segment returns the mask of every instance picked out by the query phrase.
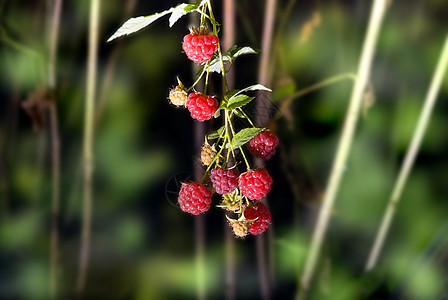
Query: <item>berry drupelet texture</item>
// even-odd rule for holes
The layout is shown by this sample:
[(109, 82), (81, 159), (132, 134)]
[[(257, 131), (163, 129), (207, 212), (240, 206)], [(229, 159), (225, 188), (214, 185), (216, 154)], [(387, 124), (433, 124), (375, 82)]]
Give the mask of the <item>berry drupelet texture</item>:
[(244, 211), (244, 217), (248, 220), (255, 220), (250, 225), (248, 230), (251, 234), (256, 235), (261, 233), (265, 231), (269, 225), (271, 221), (271, 216), (268, 208), (261, 202), (257, 202), (252, 206), (248, 208)]
[(212, 192), (208, 189), (202, 185), (197, 183), (182, 183), (181, 189), (179, 193), (178, 201), (182, 211), (197, 215), (208, 210), (210, 208), (211, 202)]
[(268, 160), (275, 154), (277, 146), (279, 145), (279, 141), (278, 137), (269, 130), (264, 130), (266, 131), (261, 132), (251, 139), (247, 145), (250, 153), (255, 156), (264, 160)]
[(216, 112), (218, 107), (218, 101), (214, 97), (210, 97), (197, 92), (193, 93), (190, 93), (186, 102), (187, 107), (192, 117), (193, 118), (201, 122), (212, 118)]
[(233, 192), (238, 186), (238, 172), (234, 170), (227, 170), (220, 168), (215, 168), (210, 171), (210, 179), (212, 183), (214, 188), (218, 194), (227, 194)]
[(186, 54), (188, 58), (196, 63), (202, 63), (208, 61), (218, 49), (219, 43), (218, 37), (212, 34), (206, 34), (199, 32), (194, 31), (184, 37), (182, 47)]
[(260, 199), (266, 195), (270, 191), (273, 180), (265, 168), (254, 170), (250, 170), (240, 175), (238, 185), (242, 193), (248, 198), (252, 200), (256, 200)]

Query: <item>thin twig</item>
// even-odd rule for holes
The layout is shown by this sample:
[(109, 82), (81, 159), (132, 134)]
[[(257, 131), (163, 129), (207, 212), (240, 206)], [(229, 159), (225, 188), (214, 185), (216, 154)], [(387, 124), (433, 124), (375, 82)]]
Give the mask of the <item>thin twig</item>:
[(316, 266), (325, 234), (328, 226), (330, 215), (340, 184), (352, 143), (360, 111), (362, 105), (363, 93), (366, 87), (376, 46), (377, 39), (386, 10), (387, 0), (375, 0), (373, 4), (368, 28), (361, 55), (358, 68), (358, 80), (356, 81), (352, 91), (349, 107), (346, 116), (336, 155), (325, 194), (322, 207), (319, 213), (317, 224), (314, 230), (311, 246), (302, 276), (299, 280), (299, 291), (296, 298), (302, 299), (306, 297)]
[[(50, 277), (49, 284), (50, 298), (54, 299), (58, 298), (59, 257), (59, 237), (60, 193), (60, 170), (61, 166), (60, 155), (60, 142), (58, 115), (56, 99), (52, 98), (48, 108), (50, 113), (51, 138), (52, 142), (52, 193), (51, 216), (50, 252)], [(57, 81), (56, 71), (57, 49), (60, 23), (62, 7), (62, 0), (55, 0), (53, 3), (53, 8), (51, 20), (49, 39), (49, 46), (48, 69), (47, 83), (49, 91), (53, 93), (56, 87), (56, 79)]]
[(436, 99), (439, 92), (444, 75), (448, 65), (448, 35), (447, 37), (442, 51), (432, 80), (417, 124), (409, 147), (405, 157), (399, 174), (390, 197), (388, 205), (370, 253), (365, 267), (366, 271), (372, 270), (376, 265), (389, 229), (404, 187), (413, 165), (421, 144), (425, 132), (427, 128)]
[[(266, 3), (264, 19), (264, 24), (262, 36), (262, 51), (260, 60), (260, 64), (258, 76), (258, 82), (268, 87), (270, 86), (271, 77), (272, 73), (270, 68), (272, 59), (271, 55), (276, 7), (277, 1), (275, 0), (268, 0)], [(269, 273), (267, 263), (265, 245), (265, 240), (264, 236), (257, 236), (256, 248), (258, 269), (262, 299), (271, 299), (271, 287), (273, 283), (273, 263), (269, 263), (272, 269)], [(265, 92), (260, 92), (257, 97), (256, 108), (256, 125), (260, 127), (267, 123), (269, 119), (268, 114), (270, 107), (270, 102), (265, 100), (262, 96)], [(254, 162), (258, 167), (262, 167), (264, 164), (263, 160), (258, 159)], [(268, 243), (273, 243), (272, 234), (268, 234)], [(270, 251), (270, 258), (273, 257), (274, 253)], [(271, 224), (269, 230), (273, 231), (273, 225)], [(273, 246), (268, 248), (272, 250)]]
[[(195, 244), (196, 277), (196, 298), (199, 300), (204, 300), (207, 298), (206, 287), (206, 263), (205, 259), (206, 247), (206, 238), (205, 217), (202, 213), (201, 215), (195, 216), (194, 225), (195, 230), (194, 234)], [(194, 149), (195, 153), (200, 153), (206, 129), (205, 124), (201, 122), (194, 122)], [(203, 168), (197, 163), (194, 168), (194, 175), (195, 181), (200, 180), (203, 174)], [(194, 26), (197, 21), (197, 16), (194, 14), (190, 14), (190, 26)], [(198, 65), (191, 63), (191, 69), (192, 75), (197, 74), (199, 69)], [(199, 89), (203, 90), (204, 86), (204, 79), (202, 78), (197, 84)], [(194, 2), (193, 0), (189, 2)]]
[[(98, 123), (101, 118), (103, 112), (106, 105), (108, 93), (112, 84), (119, 55), (121, 53), (123, 46), (123, 40), (120, 39), (117, 43), (113, 50), (112, 54), (110, 55), (105, 68), (103, 79), (100, 86), (98, 99), (96, 113), (96, 123)], [(122, 19), (122, 23), (124, 23), (134, 10), (137, 4), (137, 0), (127, 0), (124, 10), (124, 14)]]
[[(205, 258), (205, 216), (201, 214), (202, 215), (195, 216), (195, 220), (194, 224), (195, 230), (195, 257), (196, 261), (197, 281), (197, 299), (202, 300), (206, 299), (206, 278), (205, 265), (206, 265)], [(194, 128), (195, 144), (195, 152), (199, 153), (202, 145), (204, 134), (205, 136), (205, 126), (203, 123), (195, 122)], [(196, 163), (194, 171), (194, 177), (197, 182), (201, 177), (203, 172), (202, 167)]]
[(307, 94), (315, 91), (320, 89), (324, 87), (346, 79), (351, 79), (356, 80), (356, 74), (352, 73), (342, 73), (344, 74), (337, 75), (316, 83), (312, 85), (302, 89), (288, 96), (286, 100), (283, 101), (276, 116), (278, 118), (283, 115), (285, 111), (294, 100)]
[[(236, 266), (235, 257), (235, 238), (226, 218), (224, 218), (225, 244), (225, 296), (227, 300), (232, 300), (236, 298), (236, 285), (235, 270)], [(223, 0), (223, 44), (224, 51), (230, 49), (235, 42), (235, 0)], [(233, 89), (235, 78), (235, 66), (233, 66), (227, 74), (227, 83), (230, 89)], [(224, 89), (223, 94), (226, 93)]]
[(91, 0), (90, 14), (88, 53), (86, 100), (84, 133), (83, 154), (83, 177), (84, 181), (83, 192), (83, 209), (82, 230), (78, 278), (77, 279), (77, 293), (80, 297), (84, 291), (85, 287), (88, 269), (91, 237), (91, 228), (93, 193), (93, 176), (94, 154), (93, 148), (94, 138), (95, 102), (95, 93), (97, 77), (98, 53), (99, 20), (100, 4), (100, 0)]
[(50, 250), (50, 299), (56, 299), (58, 295), (59, 256), (59, 226), (60, 204), (60, 168), (61, 163), (60, 156), (60, 146), (59, 123), (56, 103), (53, 101), (49, 106), (52, 143), (52, 194), (51, 217), (51, 227)]

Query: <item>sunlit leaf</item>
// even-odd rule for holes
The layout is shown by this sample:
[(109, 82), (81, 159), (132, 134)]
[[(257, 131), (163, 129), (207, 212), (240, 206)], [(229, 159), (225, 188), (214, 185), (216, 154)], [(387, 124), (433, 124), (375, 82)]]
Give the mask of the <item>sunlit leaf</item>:
[(163, 16), (168, 14), (172, 12), (172, 9), (163, 12), (154, 14), (149, 16), (142, 16), (129, 19), (106, 41), (109, 42), (121, 36), (130, 34), (138, 31), (144, 28)]
[(166, 15), (171, 13), (169, 20), (169, 26), (171, 27), (183, 16), (197, 9), (203, 5), (206, 4), (207, 0), (199, 0), (192, 4), (183, 3), (162, 12), (153, 14), (148, 16), (143, 16), (132, 18), (126, 21), (107, 41), (107, 43), (121, 36), (130, 34), (138, 31), (146, 27), (160, 18)]
[(233, 110), (239, 107), (241, 107), (245, 105), (254, 99), (254, 97), (250, 97), (246, 95), (241, 94), (230, 98), (227, 104), (227, 109), (229, 110)]
[(242, 146), (249, 141), (256, 135), (263, 130), (265, 129), (263, 128), (245, 128), (238, 132), (232, 139), (231, 144), (230, 146), (233, 148), (237, 148)]

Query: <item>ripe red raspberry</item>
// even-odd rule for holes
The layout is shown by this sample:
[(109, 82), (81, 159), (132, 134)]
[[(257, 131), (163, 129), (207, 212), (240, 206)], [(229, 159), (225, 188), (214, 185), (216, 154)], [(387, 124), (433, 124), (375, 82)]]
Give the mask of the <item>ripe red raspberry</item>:
[(202, 185), (197, 183), (182, 183), (181, 189), (179, 193), (178, 201), (182, 210), (182, 211), (197, 215), (208, 210), (210, 208), (211, 202), (212, 192), (208, 189)]
[(276, 152), (276, 148), (279, 144), (279, 140), (277, 136), (267, 129), (266, 131), (261, 132), (251, 139), (247, 145), (248, 148), (251, 154), (255, 156), (264, 160), (270, 159)]
[(266, 169), (262, 168), (257, 170), (250, 170), (240, 175), (238, 184), (240, 189), (243, 194), (251, 200), (260, 199), (264, 196), (270, 191), (273, 180), (268, 173)]
[(210, 97), (197, 92), (193, 93), (190, 93), (186, 102), (187, 107), (190, 112), (192, 117), (197, 120), (201, 122), (209, 119), (215, 114), (218, 107), (218, 101), (214, 97)]
[(234, 170), (227, 170), (220, 168), (216, 168), (211, 170), (210, 175), (210, 179), (212, 183), (214, 188), (218, 194), (228, 194), (234, 191), (238, 186), (238, 173)]
[(271, 216), (268, 208), (261, 202), (257, 202), (252, 206), (248, 208), (244, 211), (244, 217), (248, 220), (254, 220), (250, 225), (248, 230), (251, 234), (256, 235), (261, 233), (265, 231), (269, 225), (271, 221)]
[(219, 41), (218, 37), (212, 34), (209, 34), (209, 31), (205, 29), (193, 29), (191, 33), (187, 35), (183, 38), (183, 45), (182, 47), (186, 54), (188, 58), (197, 63), (202, 63), (208, 61), (218, 49), (218, 45)]

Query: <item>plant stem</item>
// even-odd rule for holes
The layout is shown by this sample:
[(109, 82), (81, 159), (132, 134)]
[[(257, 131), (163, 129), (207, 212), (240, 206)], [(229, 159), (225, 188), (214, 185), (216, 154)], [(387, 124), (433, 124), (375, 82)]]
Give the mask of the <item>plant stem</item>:
[[(50, 241), (50, 248), (49, 293), (51, 299), (58, 299), (59, 251), (59, 233), (60, 187), (60, 143), (59, 126), (57, 109), (57, 105), (55, 99), (51, 99), (49, 106), (51, 130), (52, 150), (52, 189), (51, 218)], [(51, 19), (51, 24), (49, 38), (49, 46), (48, 69), (47, 83), (49, 91), (54, 92), (56, 85), (56, 63), (58, 39), (62, 6), (62, 0), (55, 0), (53, 3), (53, 9)]]
[(356, 74), (352, 73), (345, 73), (343, 74), (337, 75), (316, 83), (312, 85), (298, 91), (289, 96), (288, 97), (281, 105), (279, 111), (276, 116), (276, 118), (279, 118), (284, 112), (287, 108), (292, 102), (292, 101), (309, 93), (342, 80), (348, 79), (352, 79), (356, 82)]
[(85, 288), (89, 262), (89, 257), (91, 237), (91, 226), (93, 199), (93, 189), (94, 141), (95, 105), (95, 93), (97, 77), (98, 53), (99, 20), (100, 4), (100, 0), (91, 0), (90, 5), (89, 37), (88, 48), (88, 59), (86, 85), (86, 100), (83, 149), (83, 186), (83, 209), (82, 230), (78, 278), (77, 279), (77, 290), (78, 296), (81, 296)]
[[(122, 40), (119, 40), (117, 44), (114, 48), (112, 53), (109, 57), (104, 70), (104, 74), (100, 86), (98, 99), (96, 107), (95, 119), (96, 125), (100, 121), (103, 112), (108, 98), (108, 94), (110, 90), (110, 87), (113, 81), (118, 58), (122, 50), (123, 46)], [(138, 0), (127, 0), (124, 8), (124, 12), (122, 22), (123, 23), (130, 17), (135, 8), (137, 4)]]
[(386, 10), (387, 0), (375, 0), (373, 3), (369, 24), (360, 59), (358, 69), (358, 80), (356, 81), (352, 91), (349, 107), (346, 116), (342, 133), (340, 138), (336, 156), (333, 165), (325, 195), (323, 202), (313, 234), (311, 246), (305, 265), (305, 269), (299, 282), (299, 292), (296, 297), (301, 299), (306, 297), (316, 266), (325, 234), (328, 226), (331, 211), (339, 188), (343, 173), (352, 143), (355, 130), (360, 111), (362, 105), (363, 93), (367, 84), (376, 45), (377, 39)]
[[(272, 73), (270, 68), (272, 60), (272, 46), (277, 0), (267, 0), (265, 5), (264, 22), (262, 37), (262, 51), (260, 59), (260, 65), (258, 75), (258, 83), (268, 87), (270, 86), (271, 77)], [(273, 277), (268, 274), (273, 274), (273, 270), (268, 270), (265, 245), (265, 236), (257, 236), (256, 249), (258, 273), (260, 284), (260, 291), (262, 299), (271, 299), (271, 290), (273, 283)], [(263, 127), (267, 123), (269, 119), (270, 103), (266, 101), (261, 97), (265, 92), (260, 91), (257, 96), (256, 104), (255, 123), (259, 127)], [(256, 167), (264, 167), (264, 161), (257, 159), (255, 162)], [(268, 243), (272, 243), (272, 235), (268, 235)], [(273, 223), (268, 230), (273, 231)], [(272, 251), (269, 255), (275, 255)], [(267, 199), (265, 201), (267, 205)]]
[(448, 35), (447, 37), (442, 51), (425, 100), (424, 105), (419, 117), (410, 145), (408, 149), (392, 192), (389, 201), (388, 205), (370, 253), (368, 259), (365, 269), (368, 271), (372, 270), (376, 265), (384, 243), (386, 238), (404, 187), (413, 165), (421, 144), (425, 132), (427, 128), (436, 99), (439, 92), (444, 75), (448, 65)]
[(49, 107), (50, 113), (51, 132), (52, 140), (52, 194), (51, 217), (50, 253), (50, 299), (57, 299), (58, 291), (59, 258), (59, 228), (60, 206), (60, 141), (58, 116), (56, 103), (52, 102)]

